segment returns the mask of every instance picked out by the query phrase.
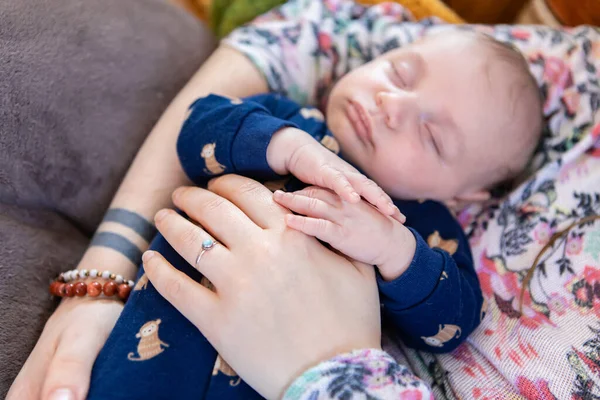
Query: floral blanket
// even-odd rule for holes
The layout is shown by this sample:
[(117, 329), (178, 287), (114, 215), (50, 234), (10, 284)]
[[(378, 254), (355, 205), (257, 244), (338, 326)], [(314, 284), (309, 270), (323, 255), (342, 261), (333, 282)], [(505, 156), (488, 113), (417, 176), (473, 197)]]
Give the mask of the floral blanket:
[[(342, 0), (290, 0), (280, 8), (258, 18), (250, 25), (235, 31), (225, 42), (249, 56), (265, 76), (272, 90), (280, 92), (301, 103), (321, 104), (332, 84), (349, 70), (388, 50), (408, 43), (416, 38), (446, 29), (478, 29), (517, 46), (526, 56), (545, 100), (544, 109), (548, 128), (538, 149), (529, 176), (501, 200), (483, 207), (469, 207), (458, 216), (469, 237), (479, 277), (488, 305), (487, 314), (480, 327), (465, 344), (451, 354), (433, 355), (397, 346), (392, 354), (430, 383), (439, 399), (600, 399), (600, 220), (578, 225), (543, 253), (525, 290), (521, 310), (520, 301), (524, 278), (538, 254), (556, 232), (587, 216), (600, 214), (600, 31), (590, 27), (561, 30), (538, 26), (452, 26), (433, 19), (416, 22), (406, 9), (393, 2), (366, 7)], [(386, 338), (386, 351), (395, 345), (393, 338)]]
[[(464, 345), (451, 354), (435, 356), (402, 348), (407, 361), (422, 375), (427, 375), (439, 398), (500, 399), (564, 399), (581, 400), (600, 399), (600, 221), (577, 224), (540, 254), (555, 233), (586, 217), (600, 214), (600, 88), (599, 84), (600, 56), (600, 31), (589, 26), (566, 30), (555, 30), (543, 27), (512, 26), (474, 27), (513, 44), (525, 54), (545, 99), (544, 110), (548, 125), (543, 140), (538, 149), (528, 178), (503, 199), (485, 207), (470, 207), (459, 213), (459, 219), (469, 237), (484, 295), (488, 303), (488, 312), (480, 327)], [(524, 279), (539, 253), (540, 258), (523, 293)]]
[(488, 316), (467, 345), (450, 355), (438, 358), (443, 370), (454, 371), (439, 381), (439, 385), (451, 387), (452, 375), (461, 376), (456, 380), (470, 382), (461, 386), (460, 396), (475, 399), (502, 398), (513, 388), (527, 399), (599, 399), (600, 392), (600, 221), (577, 225), (544, 252), (535, 268), (531, 282), (526, 286), (520, 310), (521, 292), (524, 277), (538, 254), (554, 233), (585, 217), (600, 214), (600, 89), (599, 85), (600, 53), (600, 31), (589, 27), (561, 31), (540, 27), (513, 27), (501, 26), (489, 31), (496, 37), (511, 41), (525, 53), (545, 98), (544, 112), (548, 122), (548, 129), (535, 159), (535, 172), (503, 201), (483, 209), (471, 208), (460, 213), (460, 219), (469, 236), (482, 287), (489, 304)]

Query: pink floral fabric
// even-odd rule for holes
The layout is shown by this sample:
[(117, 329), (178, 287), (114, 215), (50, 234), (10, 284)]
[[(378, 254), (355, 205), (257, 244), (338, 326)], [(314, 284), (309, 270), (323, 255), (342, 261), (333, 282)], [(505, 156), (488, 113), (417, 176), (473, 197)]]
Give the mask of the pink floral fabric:
[(411, 373), (409, 369), (398, 364), (390, 355), (378, 349), (363, 349), (337, 356), (310, 369), (293, 382), (284, 395), (285, 400), (342, 399), (389, 399), (418, 400), (433, 400), (433, 395), (428, 387)]
[(479, 277), (488, 306), (485, 319), (467, 343), (451, 354), (433, 355), (412, 350), (386, 339), (389, 352), (410, 365), (418, 375), (430, 383), (437, 398), (502, 399), (600, 399), (600, 221), (577, 225), (543, 254), (521, 300), (524, 277), (539, 252), (554, 234), (582, 218), (600, 213), (600, 30), (590, 27), (559, 30), (538, 26), (449, 26), (434, 20), (414, 22), (406, 10), (394, 2), (365, 8), (347, 0), (290, 0), (284, 6), (261, 17), (251, 24), (234, 32), (225, 42), (249, 56), (266, 77), (271, 89), (302, 103), (322, 105), (332, 85), (348, 71), (393, 48), (407, 44), (419, 37), (453, 29), (476, 29), (513, 44), (523, 52), (543, 94), (547, 128), (526, 178), (503, 198), (483, 207), (472, 206), (462, 211), (458, 217), (469, 237)]

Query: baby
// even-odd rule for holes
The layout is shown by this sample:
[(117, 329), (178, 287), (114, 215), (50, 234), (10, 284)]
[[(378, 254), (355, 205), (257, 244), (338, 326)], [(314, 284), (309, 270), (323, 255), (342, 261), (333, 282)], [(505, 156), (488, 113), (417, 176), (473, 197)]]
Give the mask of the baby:
[[(539, 140), (542, 124), (541, 100), (535, 82), (521, 53), (483, 34), (465, 31), (433, 36), (385, 54), (345, 75), (329, 93), (326, 110), (327, 122), (316, 108), (304, 108), (278, 95), (261, 95), (242, 100), (212, 95), (195, 101), (178, 140), (178, 152), (184, 170), (195, 183), (202, 185), (218, 174), (237, 173), (286, 188), (274, 193), (274, 200), (295, 212), (286, 219), (288, 226), (316, 237), (348, 256), (377, 267), (383, 314), (393, 334), (409, 346), (432, 352), (449, 352), (458, 346), (479, 324), (486, 311), (467, 240), (456, 220), (442, 203), (483, 201), (489, 198), (489, 190), (501, 182), (514, 177), (525, 168)], [(202, 349), (185, 346), (189, 337), (199, 334), (191, 324), (174, 323), (167, 339), (163, 328), (178, 312), (155, 293), (149, 283), (148, 288), (132, 294), (119, 321), (95, 365), (89, 398), (101, 398), (100, 383), (109, 387), (111, 381), (143, 382), (146, 389), (164, 379), (177, 380), (183, 364), (194, 372), (195, 380), (172, 386), (172, 397), (184, 398), (201, 393), (206, 398), (259, 398), (239, 381), (221, 359), (217, 357), (209, 345)], [(135, 336), (146, 321), (162, 321), (160, 338), (170, 345), (153, 355), (157, 362), (150, 364), (130, 362), (120, 355), (132, 353), (137, 360)], [(186, 263), (167, 250), (157, 249), (175, 265)]]

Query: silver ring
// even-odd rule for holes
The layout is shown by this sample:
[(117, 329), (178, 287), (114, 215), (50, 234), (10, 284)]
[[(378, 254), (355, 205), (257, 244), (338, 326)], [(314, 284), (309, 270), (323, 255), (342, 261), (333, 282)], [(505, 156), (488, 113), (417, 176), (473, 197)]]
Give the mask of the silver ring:
[(207, 239), (202, 242), (202, 249), (198, 256), (197, 257), (195, 263), (197, 267), (204, 253), (213, 249), (218, 243), (218, 242), (211, 239)]

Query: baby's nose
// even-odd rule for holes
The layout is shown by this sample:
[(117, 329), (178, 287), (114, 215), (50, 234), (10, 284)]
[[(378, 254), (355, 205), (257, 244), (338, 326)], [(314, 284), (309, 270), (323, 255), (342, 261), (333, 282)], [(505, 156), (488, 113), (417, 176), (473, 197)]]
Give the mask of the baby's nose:
[(400, 91), (396, 92), (380, 92), (376, 94), (376, 103), (380, 108), (385, 118), (387, 126), (391, 129), (397, 129), (406, 123), (414, 123), (417, 119), (419, 114), (416, 96), (412, 93), (404, 91)]

